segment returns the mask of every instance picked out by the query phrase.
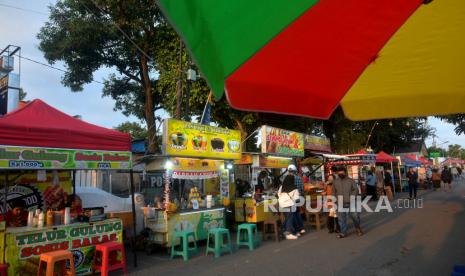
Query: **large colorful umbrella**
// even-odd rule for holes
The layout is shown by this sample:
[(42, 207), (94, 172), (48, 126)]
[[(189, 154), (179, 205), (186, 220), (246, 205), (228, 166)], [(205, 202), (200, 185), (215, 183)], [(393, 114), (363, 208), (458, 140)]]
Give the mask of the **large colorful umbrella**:
[(230, 104), (237, 109), (300, 115), (318, 118), (328, 118), (336, 107), (341, 103), (347, 116), (356, 120), (465, 112), (465, 52), (465, 36), (461, 35), (465, 27), (465, 0), (438, 0), (424, 6), (422, 0), (382, 0), (372, 1), (350, 0), (302, 0), (289, 2), (278, 0), (175, 0), (160, 0), (162, 9), (182, 37), (217, 98), (221, 97), (225, 91)]

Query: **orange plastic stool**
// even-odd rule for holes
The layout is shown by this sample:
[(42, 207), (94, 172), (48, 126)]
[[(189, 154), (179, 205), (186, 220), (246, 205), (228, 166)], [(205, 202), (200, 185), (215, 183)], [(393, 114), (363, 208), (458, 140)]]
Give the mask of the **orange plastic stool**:
[[(128, 273), (126, 265), (126, 259), (124, 245), (120, 243), (116, 242), (110, 242), (97, 245), (95, 249), (94, 259), (93, 266), (93, 273), (100, 271), (102, 276), (107, 276), (110, 271), (121, 269), (124, 271), (125, 275)], [(118, 251), (121, 253), (121, 260), (118, 262), (116, 259)]]
[(9, 265), (7, 264), (0, 264), (0, 276), (7, 276), (7, 272)]
[[(56, 275), (54, 269), (56, 263), (59, 262), (61, 263), (61, 269), (62, 275), (74, 276), (75, 274), (74, 260), (71, 252), (66, 250), (60, 250), (41, 254), (38, 272), (38, 276), (44, 275), (43, 272), (44, 266), (46, 266), (45, 276), (52, 276)], [(68, 260), (70, 265), (69, 269), (66, 269), (66, 264)]]

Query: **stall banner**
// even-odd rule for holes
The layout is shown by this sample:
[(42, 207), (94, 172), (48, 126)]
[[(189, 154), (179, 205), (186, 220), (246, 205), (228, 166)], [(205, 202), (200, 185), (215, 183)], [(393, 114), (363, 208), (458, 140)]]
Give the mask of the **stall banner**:
[(259, 159), (259, 162), (258, 167), (263, 168), (287, 168), (292, 162), (293, 161), (289, 158), (275, 157), (269, 156), (259, 156), (258, 161)]
[(101, 169), (130, 169), (132, 166), (132, 157), (131, 152), (97, 151), (93, 151), (68, 149), (35, 148), (29, 147), (0, 146), (0, 168), (13, 169)]
[(262, 126), (261, 131), (262, 153), (272, 154), (273, 155), (287, 156), (304, 157), (304, 135), (300, 133), (290, 131), (272, 127), (268, 126)]
[(222, 170), (220, 180), (220, 193), (221, 199), (229, 199), (230, 197), (230, 188), (229, 181), (230, 179), (229, 174), (229, 170)]
[(172, 158), (170, 159), (173, 164), (173, 166), (171, 170), (176, 171), (218, 171), (224, 169), (224, 161), (220, 160), (197, 159), (187, 158)]
[(171, 119), (164, 120), (163, 143), (163, 150), (165, 155), (174, 156), (199, 157), (205, 158), (228, 159), (240, 159), (242, 150), (241, 143), (241, 135), (239, 131), (199, 124)]
[(330, 140), (326, 138), (317, 136), (309, 135), (305, 135), (304, 140), (305, 138), (304, 144), (304, 148), (307, 150), (325, 152), (331, 152), (331, 149)]
[(242, 154), (241, 159), (237, 160), (234, 161), (234, 164), (237, 165), (249, 165), (253, 163), (253, 156), (250, 154)]
[[(71, 172), (69, 171), (55, 172), (48, 171), (46, 174), (46, 181), (38, 181), (37, 173), (19, 174), (21, 173), (9, 173), (8, 175), (10, 184), (8, 188), (7, 206), (5, 211), (3, 204), (0, 204), (0, 210), (3, 214), (11, 209), (10, 204), (14, 201), (20, 199), (24, 201), (27, 210), (31, 210), (40, 209), (45, 210), (50, 208), (53, 209), (61, 208), (64, 204), (66, 197), (72, 193), (72, 185)], [(5, 191), (5, 187), (2, 186), (0, 193), (0, 202), (4, 202)]]
[(9, 268), (8, 275), (37, 275), (40, 254), (60, 250), (70, 250), (74, 257), (74, 262), (76, 270), (76, 274), (91, 274), (91, 267), (95, 249), (95, 245), (111, 241), (122, 241), (122, 223), (120, 219), (110, 219), (90, 224), (85, 223), (66, 225), (27, 231), (28, 232), (6, 232), (6, 245), (8, 249), (5, 254), (6, 260), (9, 264)]

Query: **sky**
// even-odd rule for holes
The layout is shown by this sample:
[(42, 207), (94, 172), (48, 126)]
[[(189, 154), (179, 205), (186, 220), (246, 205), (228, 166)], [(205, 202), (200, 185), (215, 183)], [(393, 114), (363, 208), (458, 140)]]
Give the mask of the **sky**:
[[(62, 72), (39, 65), (26, 60), (21, 60), (21, 86), (27, 93), (27, 100), (39, 98), (58, 109), (70, 115), (81, 115), (85, 121), (105, 127), (112, 128), (125, 121), (139, 121), (134, 117), (126, 117), (118, 111), (113, 111), (114, 101), (110, 98), (101, 96), (102, 84), (94, 83), (85, 86), (83, 92), (73, 92), (61, 84)], [(39, 42), (36, 36), (40, 29), (48, 19), (48, 6), (56, 1), (34, 0), (0, 0), (0, 48), (2, 49), (10, 44), (20, 46), (22, 50), (22, 55), (41, 62), (47, 63), (38, 47)], [(465, 135), (457, 136), (454, 131), (454, 126), (443, 122), (431, 116), (428, 120), (429, 125), (436, 129), (436, 143), (445, 147), (450, 144), (458, 144), (465, 148)], [(108, 70), (99, 70), (94, 76), (94, 80), (101, 81), (108, 74)], [(433, 140), (429, 138), (426, 142), (428, 146), (432, 144)], [(62, 64), (55, 64), (56, 67), (64, 68)]]

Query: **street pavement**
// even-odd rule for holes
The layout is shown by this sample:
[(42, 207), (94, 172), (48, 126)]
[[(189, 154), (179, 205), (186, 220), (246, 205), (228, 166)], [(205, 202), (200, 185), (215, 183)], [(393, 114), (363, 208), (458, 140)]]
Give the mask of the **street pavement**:
[(262, 243), (261, 247), (252, 252), (245, 248), (235, 251), (233, 255), (225, 255), (217, 259), (210, 255), (205, 257), (203, 246), (198, 254), (185, 263), (180, 257), (170, 260), (166, 252), (157, 252), (149, 256), (142, 252), (138, 254), (139, 259), (137, 268), (132, 267), (132, 255), (128, 252), (128, 264), (131, 275), (301, 275), (374, 275), (379, 276), (402, 275), (450, 275), (454, 264), (465, 264), (465, 181), (455, 181), (452, 192), (424, 190), (419, 191), (419, 198), (424, 199), (422, 208), (405, 208), (409, 201), (411, 206), (414, 201), (402, 200), (408, 197), (407, 193), (398, 194), (399, 200), (393, 200), (394, 213), (363, 213), (361, 217), (364, 236), (359, 237), (352, 232), (347, 238), (339, 240), (332, 234), (328, 234), (326, 228), (320, 231), (310, 230), (298, 240), (277, 242), (269, 241)]

